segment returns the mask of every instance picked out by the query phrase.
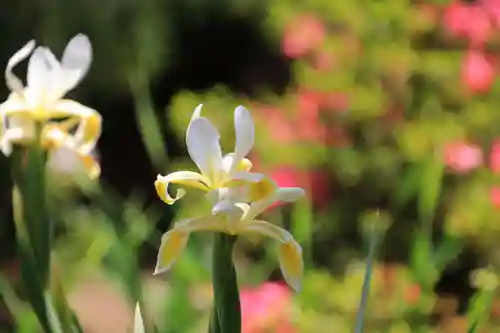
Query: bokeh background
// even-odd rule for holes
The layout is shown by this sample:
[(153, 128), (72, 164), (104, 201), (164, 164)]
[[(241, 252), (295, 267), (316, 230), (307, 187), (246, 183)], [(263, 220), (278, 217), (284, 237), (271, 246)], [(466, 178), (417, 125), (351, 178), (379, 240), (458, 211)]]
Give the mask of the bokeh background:
[[(144, 295), (148, 320), (157, 324), (161, 332), (206, 332), (211, 300), (210, 267), (210, 235), (194, 235), (181, 259), (166, 276), (152, 277), (160, 237), (174, 220), (205, 211), (200, 195), (192, 193), (173, 206), (166, 206), (157, 198), (153, 185), (156, 175), (194, 166), (185, 152), (184, 134), (192, 112), (199, 103), (204, 103), (203, 113), (220, 128), (223, 148), (230, 152), (234, 140), (232, 121), (234, 107), (244, 104), (252, 113), (256, 122), (257, 141), (251, 157), (258, 171), (269, 173), (282, 186), (304, 186), (308, 198), (292, 206), (279, 206), (266, 213), (266, 218), (291, 230), (304, 248), (306, 264), (303, 292), (294, 294), (283, 284), (272, 243), (258, 239), (240, 239), (235, 256), (240, 281), (244, 327), (242, 333), (352, 332), (361, 293), (370, 229), (384, 236), (377, 250), (367, 311), (365, 332), (466, 332), (473, 299), (492, 284), (475, 277), (479, 269), (488, 268), (495, 281), (500, 268), (500, 80), (500, 0), (453, 1), (343, 0), (209, 0), (106, 0), (3, 1), (0, 7), (0, 60), (4, 66), (12, 54), (33, 37), (59, 55), (69, 38), (80, 32), (90, 36), (95, 58), (87, 78), (69, 96), (102, 112), (105, 127), (97, 149), (103, 172), (98, 185), (87, 182), (70, 156), (62, 156), (51, 166), (50, 208), (58, 227), (56, 254), (71, 302), (80, 315), (86, 333), (121, 333), (130, 330), (134, 295)], [(0, 157), (0, 240), (3, 275), (0, 290), (5, 304), (2, 317), (6, 333), (15, 322), (28, 333), (34, 320), (16, 287), (18, 273), (11, 208), (11, 184), (8, 158)], [(483, 310), (482, 332), (500, 331), (500, 299), (495, 301)], [(0, 94), (7, 98), (7, 88), (1, 84)]]

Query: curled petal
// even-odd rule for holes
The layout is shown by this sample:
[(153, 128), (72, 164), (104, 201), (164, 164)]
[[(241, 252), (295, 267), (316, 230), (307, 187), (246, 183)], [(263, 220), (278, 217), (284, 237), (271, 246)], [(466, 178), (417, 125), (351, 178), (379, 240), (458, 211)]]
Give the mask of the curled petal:
[(279, 248), (279, 256), (280, 268), (285, 279), (288, 284), (296, 291), (300, 291), (302, 282), (303, 273), (304, 265), (302, 255), (302, 250), (300, 246), (294, 239), (289, 241), (281, 244)]
[(247, 109), (242, 106), (238, 106), (235, 110), (234, 117), (234, 124), (235, 128), (236, 142), (233, 160), (233, 164), (230, 170), (232, 172), (237, 169), (242, 158), (244, 158), (250, 152), (253, 147), (255, 139), (255, 130), (253, 121), (251, 116)]
[(31, 40), (24, 46), (13, 55), (9, 60), (6, 67), (5, 73), (6, 83), (9, 89), (14, 92), (22, 93), (24, 86), (22, 82), (12, 71), (14, 67), (29, 56), (35, 47), (35, 41)]
[(170, 183), (177, 184), (189, 187), (200, 189), (207, 192), (211, 189), (209, 188), (210, 182), (206, 177), (198, 173), (190, 171), (178, 171), (164, 176), (158, 175), (155, 183), (155, 187), (158, 195), (164, 202), (168, 204), (172, 204), (176, 201), (184, 196), (185, 191), (181, 189), (178, 190), (175, 197), (171, 197), (168, 191), (168, 186)]
[(33, 126), (23, 127), (16, 127), (7, 129), (2, 135), (0, 139), (0, 150), (4, 156), (9, 156), (12, 152), (13, 147), (11, 146), (15, 143), (20, 143), (34, 138), (34, 123)]
[(155, 268), (154, 275), (160, 274), (168, 270), (178, 257), (179, 255), (185, 247), (189, 238), (189, 232), (181, 229), (174, 228), (162, 236), (161, 243), (157, 259), (157, 263)]
[(189, 127), (187, 134), (186, 141), (188, 152), (191, 158), (197, 165), (201, 172), (212, 180), (216, 182), (219, 180), (218, 174), (222, 171), (222, 154), (219, 142), (220, 136), (215, 126), (206, 118), (200, 117), (192, 121)]

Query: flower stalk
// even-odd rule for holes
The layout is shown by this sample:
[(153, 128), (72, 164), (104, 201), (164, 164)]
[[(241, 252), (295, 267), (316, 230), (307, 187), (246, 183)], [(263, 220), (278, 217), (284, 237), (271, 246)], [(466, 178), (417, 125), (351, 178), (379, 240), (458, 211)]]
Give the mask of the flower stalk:
[(221, 233), (215, 233), (214, 237), (212, 266), (213, 279), (214, 303), (210, 326), (210, 333), (239, 333), (241, 330), (241, 311), (238, 286), (236, 273), (232, 258), (233, 247), (237, 237)]

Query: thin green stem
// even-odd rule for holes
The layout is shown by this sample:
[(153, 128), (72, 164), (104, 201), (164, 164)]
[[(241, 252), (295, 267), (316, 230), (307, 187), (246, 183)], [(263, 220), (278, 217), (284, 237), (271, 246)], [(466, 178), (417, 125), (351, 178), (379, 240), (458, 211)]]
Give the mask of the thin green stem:
[(375, 258), (376, 251), (378, 242), (378, 236), (376, 232), (373, 232), (370, 236), (369, 247), (363, 284), (362, 287), (362, 293), (360, 303), (357, 314), (355, 326), (354, 333), (362, 333), (364, 326), (364, 321), (370, 287), (371, 280)]

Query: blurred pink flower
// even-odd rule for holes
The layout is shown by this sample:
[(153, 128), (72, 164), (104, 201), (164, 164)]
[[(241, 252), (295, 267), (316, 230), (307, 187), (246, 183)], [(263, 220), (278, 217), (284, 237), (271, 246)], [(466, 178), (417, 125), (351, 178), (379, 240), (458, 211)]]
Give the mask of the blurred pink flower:
[(489, 90), (494, 81), (494, 68), (483, 52), (475, 50), (470, 50), (462, 61), (462, 80), (471, 92), (479, 93), (486, 92)]
[(444, 147), (444, 161), (445, 165), (452, 169), (455, 173), (463, 174), (471, 171), (480, 166), (483, 162), (483, 154), (481, 148), (478, 146), (470, 143), (460, 142), (455, 142), (449, 143)]
[(490, 200), (492, 204), (495, 208), (500, 208), (500, 187), (496, 186), (490, 189)]
[[(269, 172), (270, 177), (274, 179), (280, 187), (301, 187), (305, 189), (306, 194), (310, 195), (314, 205), (318, 207), (322, 207), (329, 202), (331, 197), (330, 188), (330, 184), (327, 173), (321, 170), (300, 170), (293, 166), (287, 165), (289, 166), (280, 166)], [(273, 207), (280, 205), (282, 203), (276, 203)]]
[(327, 136), (327, 128), (322, 122), (320, 116), (321, 107), (320, 102), (321, 95), (319, 93), (303, 90), (298, 92), (298, 109), (296, 129), (301, 139), (310, 142), (325, 143)]
[(483, 44), (487, 41), (491, 34), (493, 29), (489, 14), (482, 5), (474, 4), (467, 4), (456, 1), (450, 5), (445, 10), (443, 20), (443, 24), (445, 28), (451, 35), (456, 37), (467, 38), (473, 46), (478, 46)]
[(322, 44), (325, 37), (325, 29), (322, 22), (312, 15), (305, 14), (298, 17), (287, 26), (285, 30), (282, 42), (282, 47), (284, 54), (291, 58), (298, 58), (307, 54)]
[(500, 27), (500, 0), (479, 0), (479, 3), (490, 16), (497, 28)]
[[(268, 282), (256, 288), (244, 289), (240, 290), (240, 298), (242, 318), (242, 333), (265, 333), (271, 330), (274, 332), (295, 333), (296, 329), (291, 325), (289, 316), (291, 311), (292, 301), (292, 293), (284, 284), (273, 282)], [(283, 330), (284, 327), (288, 330)]]
[(495, 173), (500, 173), (500, 139), (497, 139), (493, 141), (490, 154), (490, 169)]

